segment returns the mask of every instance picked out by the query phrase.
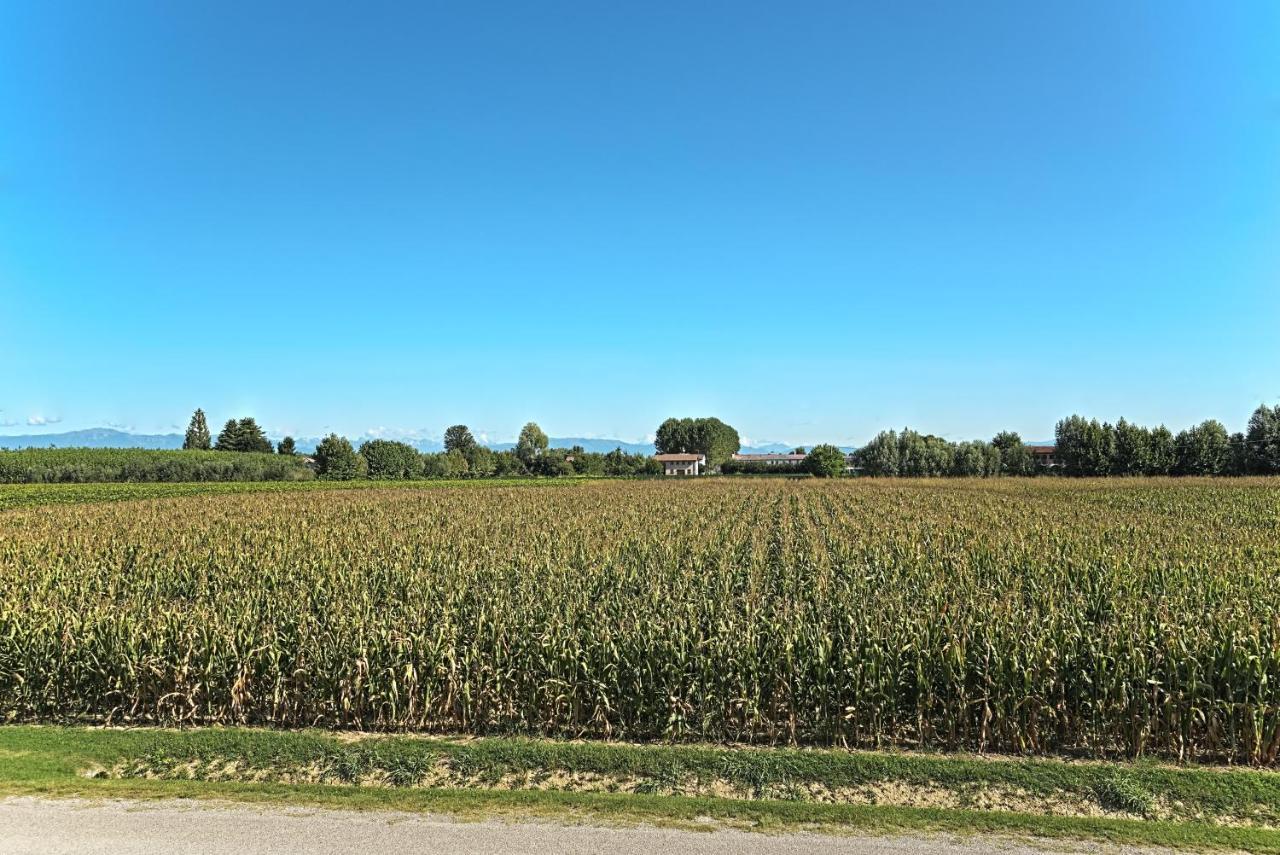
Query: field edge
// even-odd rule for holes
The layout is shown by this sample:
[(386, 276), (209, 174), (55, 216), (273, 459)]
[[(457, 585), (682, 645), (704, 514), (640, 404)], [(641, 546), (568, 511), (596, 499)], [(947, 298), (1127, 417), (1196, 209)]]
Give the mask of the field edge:
[[(422, 745), (447, 749), (465, 745), (505, 757), (546, 757), (547, 747), (565, 746), (599, 752), (602, 746), (501, 739), (460, 740), (389, 737), (359, 739), (333, 734), (224, 729), (185, 732), (142, 729), (118, 730), (12, 725), (0, 728), (0, 795), (117, 800), (193, 799), (211, 803), (290, 805), (349, 810), (377, 810), (443, 814), (460, 820), (493, 819), (617, 825), (646, 824), (696, 830), (727, 828), (765, 832), (807, 831), (833, 834), (875, 834), (916, 833), (1046, 838), (1197, 849), (1228, 849), (1280, 853), (1280, 832), (1269, 828), (1168, 820), (1043, 815), (1008, 811), (865, 804), (827, 804), (784, 800), (723, 798), (716, 796), (522, 789), (400, 787), (321, 783), (93, 777), (106, 768), (149, 751), (172, 754), (187, 743), (203, 752), (214, 748), (224, 758), (247, 752), (275, 752), (277, 757), (299, 756), (299, 746)], [(634, 763), (636, 750), (655, 762), (680, 762), (691, 748), (659, 746), (603, 746), (605, 754), (616, 749), (620, 763)], [(912, 763), (974, 763), (962, 758), (864, 754), (860, 755), (908, 772)], [(699, 747), (707, 755), (742, 755), (742, 750)], [(1235, 771), (1231, 775), (1257, 775), (1273, 784), (1277, 773)], [(1020, 761), (986, 760), (994, 770)], [(1063, 768), (1097, 769), (1101, 764), (1063, 764)], [(1200, 770), (1207, 775), (1229, 774), (1215, 770)], [(1127, 764), (1104, 764), (1116, 768), (1132, 768)], [(751, 749), (763, 755), (774, 749)]]

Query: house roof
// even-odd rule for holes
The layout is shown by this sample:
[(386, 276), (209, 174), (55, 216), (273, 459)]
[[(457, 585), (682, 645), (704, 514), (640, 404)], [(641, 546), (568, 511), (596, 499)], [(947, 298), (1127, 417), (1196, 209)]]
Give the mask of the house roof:
[(1027, 447), (1032, 453), (1045, 454), (1051, 454), (1056, 452), (1056, 445), (1031, 445)]
[(705, 455), (690, 453), (671, 453), (667, 454), (656, 454), (653, 458), (661, 462), (695, 462), (703, 459)]
[(788, 453), (736, 454), (732, 456), (732, 460), (746, 462), (762, 462), (775, 461), (798, 462), (806, 459), (806, 454)]

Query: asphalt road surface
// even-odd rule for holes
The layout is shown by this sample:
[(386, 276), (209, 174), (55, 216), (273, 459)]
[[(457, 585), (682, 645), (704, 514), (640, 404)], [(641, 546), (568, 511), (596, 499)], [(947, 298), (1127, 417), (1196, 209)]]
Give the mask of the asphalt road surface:
[(664, 855), (826, 855), (853, 853), (869, 855), (972, 855), (995, 852), (1004, 855), (1026, 855), (1043, 852), (1119, 852), (1113, 847), (1052, 843), (1041, 849), (1026, 843), (987, 839), (955, 839), (943, 837), (852, 837), (805, 834), (772, 835), (727, 830), (681, 831), (649, 827), (615, 828), (533, 822), (459, 822), (435, 816), (385, 812), (359, 812), (283, 807), (227, 806), (181, 801), (153, 802), (11, 799), (0, 800), (0, 854), (153, 855), (180, 853), (212, 855), (319, 855), (355, 853), (461, 853), (468, 855), (507, 853), (619, 853), (660, 853)]

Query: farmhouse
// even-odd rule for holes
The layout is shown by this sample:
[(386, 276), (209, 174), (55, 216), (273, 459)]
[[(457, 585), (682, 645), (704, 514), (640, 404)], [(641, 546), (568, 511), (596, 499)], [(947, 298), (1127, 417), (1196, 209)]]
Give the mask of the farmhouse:
[(674, 475), (695, 476), (701, 474), (706, 465), (705, 455), (693, 453), (672, 453), (668, 454), (658, 454), (653, 457), (663, 465), (664, 475), (670, 476)]
[(1056, 456), (1056, 445), (1031, 445), (1027, 447), (1032, 456), (1033, 461), (1039, 466), (1049, 468), (1057, 466), (1058, 462)]

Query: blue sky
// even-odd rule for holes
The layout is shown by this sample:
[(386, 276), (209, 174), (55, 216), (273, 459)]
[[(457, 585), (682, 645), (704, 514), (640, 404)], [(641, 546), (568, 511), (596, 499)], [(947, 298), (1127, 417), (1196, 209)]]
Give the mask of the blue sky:
[(1260, 401), (1280, 401), (1280, 10), (1276, 2), (897, 3), (468, 3), (464, 4), (0, 3), (0, 434), (119, 424), (141, 431), (168, 430), (202, 405), (214, 421), (250, 413), (276, 432), (437, 436), (454, 421), (504, 440), (533, 418), (552, 434), (643, 438), (667, 415), (718, 414), (751, 440), (856, 442), (905, 424), (960, 439), (1012, 428), (1040, 440), (1069, 412), (1181, 426), (1212, 416), (1237, 430)]

